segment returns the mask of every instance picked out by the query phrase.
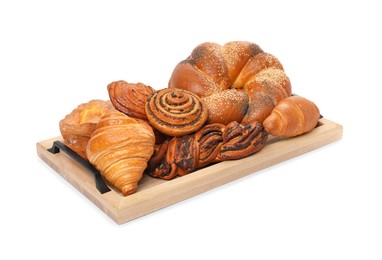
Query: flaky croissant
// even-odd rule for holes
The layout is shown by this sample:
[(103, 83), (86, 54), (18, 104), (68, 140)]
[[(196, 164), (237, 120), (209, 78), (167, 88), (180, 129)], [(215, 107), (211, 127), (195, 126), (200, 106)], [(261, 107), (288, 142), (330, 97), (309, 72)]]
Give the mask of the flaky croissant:
[(218, 123), (206, 125), (194, 134), (176, 137), (156, 147), (156, 151), (150, 161), (146, 172), (151, 176), (169, 180), (177, 176), (182, 176), (190, 173), (213, 162), (218, 162), (243, 158), (257, 152), (262, 149), (267, 139), (268, 135), (260, 123), (254, 123), (243, 125), (236, 122), (232, 122), (226, 126)]
[(132, 118), (118, 111), (114, 110), (103, 117), (98, 124), (96, 129), (92, 134), (88, 144), (86, 152), (90, 163), (94, 165), (100, 172), (105, 179), (121, 192), (125, 196), (135, 192), (136, 189), (149, 160), (153, 153), (155, 140), (153, 130), (145, 121)]
[(317, 124), (320, 117), (320, 113), (318, 107), (311, 101), (303, 97), (299, 96), (291, 96), (279, 102), (268, 117), (264, 120), (263, 124), (266, 131), (270, 134), (276, 136), (283, 136), (290, 137), (300, 135), (308, 132), (315, 128)]

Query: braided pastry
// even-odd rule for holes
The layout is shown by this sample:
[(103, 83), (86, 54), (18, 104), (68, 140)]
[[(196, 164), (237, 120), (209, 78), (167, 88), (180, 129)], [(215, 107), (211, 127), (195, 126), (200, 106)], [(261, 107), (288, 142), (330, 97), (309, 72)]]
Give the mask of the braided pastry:
[(259, 151), (262, 149), (264, 144), (268, 137), (268, 133), (263, 128), (262, 124), (258, 123), (240, 124), (236, 122), (232, 122), (228, 124), (223, 134), (223, 144), (219, 153), (216, 159), (220, 161), (241, 159)]
[(90, 163), (98, 169), (104, 178), (116, 188), (121, 191), (124, 196), (134, 193), (138, 186), (138, 182), (141, 178), (154, 149), (154, 134), (152, 128), (144, 121), (139, 119), (135, 119), (124, 114), (116, 110), (114, 110), (103, 117), (97, 126), (97, 128), (92, 134), (87, 146), (86, 152)]
[(218, 123), (206, 125), (197, 132), (193, 134), (176, 137), (156, 147), (156, 151), (150, 160), (146, 172), (151, 176), (169, 180), (177, 176), (182, 176), (190, 173), (213, 162), (218, 162), (243, 158), (257, 152), (262, 149), (267, 139), (268, 135), (260, 123), (252, 123), (244, 125), (236, 122), (232, 122), (226, 126)]
[[(195, 48), (187, 59), (177, 64), (172, 73), (169, 83), (169, 88), (178, 88), (190, 91), (205, 99), (209, 115), (208, 123), (227, 123), (225, 120), (227, 113), (231, 118), (236, 113), (235, 117), (236, 121), (244, 123), (258, 122), (262, 123), (279, 101), (291, 95), (291, 85), (289, 79), (283, 70), (283, 67), (276, 57), (263, 51), (258, 45), (248, 42), (236, 41), (227, 43), (222, 46), (218, 44), (210, 42), (202, 43)], [(223, 104), (227, 102), (227, 95), (234, 95), (228, 103), (232, 103), (232, 99), (239, 106), (230, 106), (216, 105), (215, 103)], [(224, 94), (228, 89), (236, 89), (245, 93), (249, 96), (239, 96), (235, 91), (231, 91)], [(213, 105), (209, 100), (215, 100)], [(213, 115), (220, 114), (220, 117)]]
[(213, 162), (221, 162), (219, 155), (221, 151), (221, 148), (223, 144), (223, 134), (226, 127), (222, 124), (216, 123), (214, 124), (207, 125), (198, 131), (195, 135), (195, 141), (197, 142), (199, 150), (199, 156), (197, 164), (197, 168), (203, 167)]
[(118, 80), (120, 81), (111, 82), (107, 87), (110, 99), (115, 108), (120, 111), (130, 116), (141, 119), (147, 120), (145, 110), (145, 104), (148, 97), (150, 95), (155, 91), (153, 88), (142, 83), (136, 83), (138, 84), (130, 83), (122, 80)]
[(148, 120), (152, 126), (161, 132), (170, 136), (182, 136), (196, 131), (202, 127), (206, 121), (208, 116), (206, 107), (205, 105), (198, 96), (188, 91), (177, 89), (163, 89), (153, 93), (153, 94), (148, 97), (145, 107), (146, 115)]

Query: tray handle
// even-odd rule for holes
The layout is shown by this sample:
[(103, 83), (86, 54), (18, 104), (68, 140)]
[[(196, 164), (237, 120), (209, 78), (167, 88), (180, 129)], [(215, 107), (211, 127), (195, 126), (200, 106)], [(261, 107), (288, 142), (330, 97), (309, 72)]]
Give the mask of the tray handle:
[(95, 168), (86, 160), (80, 156), (66, 145), (59, 141), (54, 141), (52, 147), (47, 149), (51, 153), (55, 154), (60, 152), (60, 150), (64, 152), (73, 159), (93, 174), (95, 178), (96, 187), (98, 191), (102, 194), (103, 194), (110, 191), (111, 190), (106, 184), (99, 171)]

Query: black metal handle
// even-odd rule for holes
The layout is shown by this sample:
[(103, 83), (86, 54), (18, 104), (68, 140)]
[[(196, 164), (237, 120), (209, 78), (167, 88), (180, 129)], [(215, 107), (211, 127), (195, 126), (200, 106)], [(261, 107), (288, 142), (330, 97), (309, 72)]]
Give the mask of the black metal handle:
[(98, 191), (102, 194), (103, 194), (110, 191), (111, 190), (106, 184), (99, 171), (91, 165), (88, 161), (84, 159), (66, 145), (59, 141), (54, 141), (52, 147), (46, 150), (54, 154), (61, 152), (59, 151), (61, 150), (71, 157), (73, 159), (80, 164), (89, 171), (95, 176), (96, 187)]

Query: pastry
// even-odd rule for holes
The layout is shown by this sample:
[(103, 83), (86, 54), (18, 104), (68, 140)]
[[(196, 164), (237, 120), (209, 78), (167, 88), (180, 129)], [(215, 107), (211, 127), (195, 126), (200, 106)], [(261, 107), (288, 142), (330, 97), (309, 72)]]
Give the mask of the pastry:
[(217, 157), (219, 161), (234, 160), (244, 158), (261, 150), (265, 143), (268, 138), (268, 133), (264, 129), (261, 123), (256, 123), (240, 124), (236, 122), (230, 122), (226, 127), (222, 137), (223, 139), (223, 143), (220, 151)]
[(112, 102), (116, 109), (130, 116), (141, 119), (147, 120), (145, 110), (145, 104), (147, 99), (155, 90), (151, 87), (142, 83), (130, 83), (120, 80), (110, 83), (107, 88), (111, 102)]
[[(262, 122), (270, 113), (278, 101), (291, 95), (291, 85), (289, 79), (283, 70), (283, 67), (277, 58), (269, 53), (265, 53), (259, 46), (253, 43), (240, 41), (226, 43), (222, 46), (216, 43), (206, 42), (199, 45), (194, 49), (189, 57), (177, 64), (173, 71), (169, 81), (169, 88), (177, 88), (186, 90), (196, 94), (204, 99), (208, 108), (208, 113), (212, 115), (222, 113), (217, 106), (208, 104), (210, 100), (217, 100), (209, 97), (221, 92), (228, 92), (224, 95), (236, 95), (235, 92), (229, 91), (229, 89), (236, 89), (245, 92), (248, 96), (242, 96), (237, 100), (236, 104), (240, 104), (240, 109), (234, 110), (238, 113), (233, 116), (233, 110), (225, 110), (231, 114), (228, 117), (242, 118), (242, 123)], [(211, 117), (207, 123), (212, 123), (221, 122), (219, 117)], [(242, 115), (243, 104), (247, 100), (247, 109), (243, 118)], [(224, 113), (222, 117), (226, 117)]]
[(144, 120), (136, 119), (128, 116), (116, 110), (114, 110), (104, 116), (98, 124), (96, 129), (92, 134), (87, 146), (86, 152), (90, 163), (99, 170), (102, 176), (125, 196), (134, 193), (138, 187), (138, 183), (141, 178), (143, 173), (147, 166), (147, 162), (153, 154), (155, 141), (153, 130)]
[(97, 124), (101, 119), (104, 115), (114, 108), (110, 101), (96, 100), (92, 100), (88, 102), (81, 104), (70, 113), (65, 116), (59, 123), (59, 128), (65, 144), (75, 152), (81, 156), (82, 158), (87, 159), (86, 152), (86, 147), (92, 133), (95, 129)]
[(218, 156), (220, 152), (221, 148), (223, 144), (223, 134), (226, 127), (225, 125), (217, 123), (213, 123), (215, 124), (210, 124), (205, 126), (201, 129), (195, 134), (195, 140), (198, 144), (199, 152), (198, 154), (199, 156), (197, 164), (197, 168), (203, 167), (215, 162), (219, 162), (222, 160)]
[(147, 118), (150, 124), (151, 125), (158, 130), (163, 133), (170, 136), (181, 136), (195, 132), (203, 126), (207, 119), (208, 115), (207, 110), (205, 105), (199, 97), (191, 92), (179, 89), (171, 89), (167, 88), (154, 92), (147, 100), (145, 108)]
[(248, 109), (246, 114), (242, 121), (245, 124), (251, 122), (263, 122), (265, 118), (269, 115), (273, 108), (282, 100), (290, 96), (291, 92), (290, 83), (288, 78), (284, 71), (279, 69), (273, 68), (267, 68), (262, 70), (253, 77), (250, 82), (246, 84), (243, 90), (249, 95), (250, 99)]
[(151, 176), (169, 180), (179, 176), (183, 176), (212, 163), (243, 158), (253, 154), (261, 150), (266, 142), (268, 135), (260, 123), (253, 123), (244, 125), (236, 122), (232, 122), (226, 126), (218, 123), (206, 125), (195, 133), (183, 136), (173, 138), (157, 148), (157, 153), (151, 159), (148, 167), (146, 171)]
[(279, 102), (268, 117), (264, 121), (264, 127), (267, 132), (272, 135), (277, 136), (284, 136), (288, 137), (300, 135), (308, 132), (315, 128), (317, 124), (320, 117), (320, 113), (318, 107), (311, 101), (303, 97), (299, 96), (291, 96)]

